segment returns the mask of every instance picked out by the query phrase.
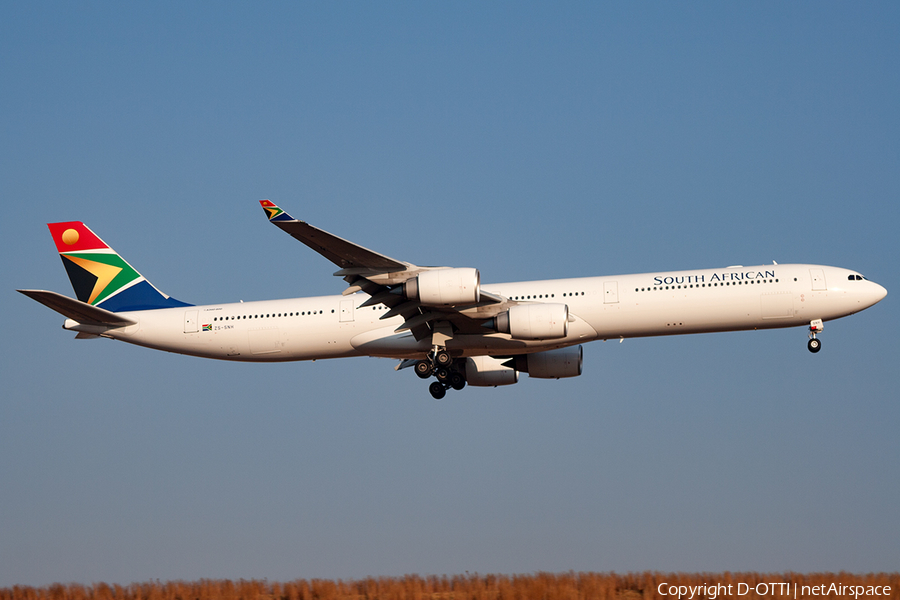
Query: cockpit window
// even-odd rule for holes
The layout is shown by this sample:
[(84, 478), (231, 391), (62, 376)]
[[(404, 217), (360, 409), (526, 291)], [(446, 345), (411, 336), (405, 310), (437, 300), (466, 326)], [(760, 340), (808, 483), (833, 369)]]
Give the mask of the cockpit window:
[(865, 279), (864, 277), (858, 274), (850, 274), (852, 275), (848, 275), (848, 280), (854, 281), (852, 280), (860, 281)]

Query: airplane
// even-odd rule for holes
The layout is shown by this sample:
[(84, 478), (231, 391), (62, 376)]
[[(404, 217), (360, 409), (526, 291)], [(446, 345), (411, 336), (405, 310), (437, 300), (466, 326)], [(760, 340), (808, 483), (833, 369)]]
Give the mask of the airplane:
[(76, 339), (107, 338), (179, 354), (234, 361), (266, 362), (311, 360), (365, 356), (399, 359), (396, 370), (411, 368), (422, 379), (436, 378), (428, 387), (433, 398), (441, 400), (449, 389), (516, 384), (521, 372), (535, 378), (560, 379), (582, 374), (584, 343), (597, 340), (806, 326), (809, 352), (819, 352), (824, 322), (853, 314), (880, 302), (888, 291), (851, 269), (807, 264), (781, 264), (505, 283), (482, 285), (478, 269), (421, 266), (388, 257), (296, 219), (268, 199), (260, 203), (271, 223), (334, 263), (348, 287), (339, 295), (194, 306), (162, 293), (80, 221), (49, 223), (49, 229), (78, 299), (45, 290), (16, 290), (67, 317), (62, 327), (77, 332)]

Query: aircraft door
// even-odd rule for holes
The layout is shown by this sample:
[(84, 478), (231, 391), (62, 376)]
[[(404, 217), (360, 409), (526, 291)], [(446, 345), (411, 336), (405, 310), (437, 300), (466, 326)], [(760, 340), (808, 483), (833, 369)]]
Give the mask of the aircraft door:
[(190, 311), (186, 311), (184, 315), (184, 333), (194, 333), (198, 332), (198, 310), (192, 310)]
[(340, 322), (350, 322), (354, 321), (354, 300), (341, 300), (340, 305)]
[(618, 298), (617, 281), (605, 281), (604, 284), (604, 303), (607, 304), (617, 303), (619, 302)]
[(824, 271), (823, 269), (810, 269), (811, 281), (812, 286), (812, 290), (817, 291), (823, 291), (827, 290), (827, 289)]

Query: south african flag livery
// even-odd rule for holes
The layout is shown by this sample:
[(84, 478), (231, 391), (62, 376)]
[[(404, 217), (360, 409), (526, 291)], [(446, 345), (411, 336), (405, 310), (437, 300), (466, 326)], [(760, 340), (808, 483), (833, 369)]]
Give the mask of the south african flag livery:
[(81, 221), (48, 224), (51, 233), (78, 300), (114, 312), (190, 306), (160, 292), (86, 226)]
[(260, 200), (260, 204), (266, 213), (267, 216), (270, 221), (290, 221), (295, 220), (288, 213), (269, 200)]

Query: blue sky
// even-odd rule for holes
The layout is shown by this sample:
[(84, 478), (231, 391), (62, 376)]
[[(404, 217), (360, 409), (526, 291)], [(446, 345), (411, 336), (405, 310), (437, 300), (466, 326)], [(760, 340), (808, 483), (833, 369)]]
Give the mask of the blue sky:
[[(0, 585), (161, 579), (343, 577), (421, 573), (646, 570), (880, 571), (900, 569), (900, 405), (897, 391), (898, 197), (900, 186), (900, 10), (895, 3), (489, 4), (5, 3), (0, 6), (0, 192), (7, 213), (0, 223), (4, 282), (0, 426)], [(891, 292), (881, 305), (826, 326), (821, 354), (808, 353), (804, 329), (632, 340), (588, 345), (581, 378), (463, 391), (435, 403), (420, 380), (379, 358), (264, 365), (220, 363), (150, 351), (105, 340), (75, 341), (58, 315), (13, 291), (33, 287), (72, 293), (44, 223), (81, 219), (161, 289), (186, 302), (201, 303), (331, 294), (343, 289), (330, 263), (266, 223), (259, 198), (271, 198), (295, 216), (390, 256), (416, 263), (479, 267), (484, 282), (787, 262), (819, 263), (858, 269)]]

